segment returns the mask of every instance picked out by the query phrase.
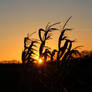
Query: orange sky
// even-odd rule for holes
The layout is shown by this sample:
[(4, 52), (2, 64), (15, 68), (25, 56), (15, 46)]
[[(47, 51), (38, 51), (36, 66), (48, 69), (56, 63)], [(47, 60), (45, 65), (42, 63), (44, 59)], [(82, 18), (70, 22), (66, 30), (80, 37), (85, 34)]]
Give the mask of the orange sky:
[[(0, 52), (1, 50), (0, 57), (0, 61), (5, 60), (20, 60), (21, 62), (21, 53), (23, 49), (23, 40), (27, 33), (32, 33), (33, 31), (37, 31), (38, 29), (42, 27), (44, 28), (48, 22), (54, 23), (60, 21), (61, 23), (62, 26), (66, 20), (71, 16), (73, 16), (71, 20), (69, 22), (67, 26), (68, 26), (74, 29), (70, 32), (68, 32), (70, 38), (72, 39), (76, 39), (76, 43), (73, 45), (82, 45), (84, 46), (83, 49), (90, 50), (92, 50), (92, 25), (92, 4), (92, 0), (4, 0), (0, 1)], [(53, 35), (54, 39), (50, 41), (49, 46), (53, 46), (53, 48), (55, 48), (57, 47), (57, 40), (55, 40), (55, 38), (57, 39), (59, 35), (57, 34), (60, 32), (54, 32)], [(36, 38), (37, 34), (37, 32), (35, 36)], [(55, 43), (56, 45), (54, 45)]]

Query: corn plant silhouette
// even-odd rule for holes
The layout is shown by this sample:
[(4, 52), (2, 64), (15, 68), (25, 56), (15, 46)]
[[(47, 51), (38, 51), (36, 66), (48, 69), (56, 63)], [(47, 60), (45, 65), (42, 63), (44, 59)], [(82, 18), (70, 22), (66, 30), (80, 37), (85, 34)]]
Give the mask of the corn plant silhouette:
[[(67, 23), (68, 23), (72, 16), (70, 17), (69, 17), (67, 21), (65, 23), (62, 29), (61, 28), (61, 32), (58, 40), (58, 49), (55, 49), (51, 51), (51, 48), (47, 46), (46, 45), (47, 40), (53, 39), (51, 38), (52, 36), (52, 32), (58, 30), (60, 30), (54, 27), (54, 26), (59, 24), (62, 22), (58, 22), (51, 25), (48, 23), (46, 27), (44, 28), (46, 29), (40, 28), (38, 31), (39, 39), (40, 39), (39, 54), (39, 58), (43, 59), (44, 63), (45, 62), (49, 61), (46, 59), (50, 58), (50, 62), (56, 61), (57, 62), (62, 62), (60, 63), (68, 62), (73, 59), (74, 59), (74, 55), (81, 55), (79, 51), (76, 49), (81, 46), (78, 46), (73, 49), (72, 50), (72, 45), (74, 41), (75, 43), (75, 40), (72, 40), (68, 39), (68, 38), (65, 34), (65, 32), (73, 30), (70, 28), (66, 28)], [(24, 38), (24, 49), (22, 53), (22, 62), (24, 63), (28, 63), (32, 62), (36, 60), (37, 59), (33, 58), (33, 56), (35, 53), (36, 49), (33, 47), (37, 47), (36, 44), (37, 44), (39, 40), (35, 39), (36, 40), (30, 39), (29, 35), (26, 35), (28, 36)], [(56, 56), (56, 60), (54, 60), (54, 56)], [(34, 31), (31, 35), (35, 33)], [(63, 47), (62, 44), (62, 43), (64, 43)]]
[[(70, 17), (69, 16), (68, 20), (67, 20), (62, 28), (62, 29), (55, 28), (54, 26), (58, 25), (61, 23), (59, 22), (55, 23), (51, 25), (49, 24), (48, 23), (46, 27), (44, 28), (46, 29), (40, 28), (38, 31), (39, 40), (37, 39), (33, 39), (29, 37), (31, 36), (27, 35), (28, 36), (24, 38), (24, 49), (22, 53), (22, 62), (24, 65), (24, 67), (26, 63), (29, 64), (33, 65), (33, 63), (31, 62), (37, 61), (39, 61), (35, 59), (34, 55), (36, 55), (35, 51), (36, 51), (38, 50), (34, 49), (38, 47), (37, 43), (40, 43), (38, 53), (39, 51), (39, 58), (44, 62), (44, 66), (42, 63), (42, 66), (38, 68), (38, 67), (35, 66), (35, 67), (31, 67), (31, 69), (34, 68), (32, 69), (34, 70), (30, 70), (36, 73), (35, 74), (37, 78), (36, 82), (37, 81), (40, 81), (41, 85), (43, 84), (44, 88), (46, 86), (48, 88), (58, 89), (59, 91), (54, 91), (57, 92), (61, 92), (60, 90), (63, 89), (63, 85), (64, 77), (66, 77), (68, 72), (69, 72), (69, 67), (66, 66), (69, 66), (72, 61), (76, 61), (75, 58), (75, 56), (81, 56), (81, 54), (77, 49), (82, 46), (78, 46), (74, 48), (73, 47), (73, 42), (74, 44), (75, 40), (70, 40), (65, 33), (72, 30), (71, 28), (67, 28), (66, 26), (69, 21), (72, 18)], [(49, 48), (46, 44), (47, 41), (51, 41), (49, 40), (52, 39), (52, 32), (54, 31), (58, 31), (56, 30), (60, 30), (60, 33), (58, 41), (58, 48), (52, 50), (50, 46)], [(34, 32), (30, 35), (32, 35), (36, 32)], [(26, 70), (28, 66), (24, 69)], [(49, 58), (50, 60), (47, 59)], [(33, 76), (32, 74), (31, 76)], [(48, 63), (49, 62), (51, 63)]]
[[(51, 32), (54, 30), (59, 30), (55, 28), (51, 28), (55, 25), (60, 24), (60, 22), (56, 23), (53, 23), (55, 24), (49, 25), (47, 23), (47, 25), (45, 29), (45, 30), (41, 28), (42, 29), (39, 29), (38, 33), (39, 31), (39, 37), (41, 42), (39, 50), (39, 58), (44, 58), (45, 63), (46, 61), (46, 60), (49, 55), (48, 54), (52, 55), (51, 54), (51, 53), (49, 49), (48, 49), (46, 45), (45, 45), (47, 40), (51, 39)], [(42, 36), (42, 32), (44, 32), (43, 37)], [(44, 49), (46, 47), (45, 51), (44, 53)]]
[[(35, 53), (35, 51), (38, 51), (33, 47), (37, 47), (36, 44), (37, 43), (39, 42), (36, 40), (31, 40), (28, 34), (27, 37), (24, 38), (24, 50), (22, 52), (22, 63), (26, 64), (24, 63), (30, 63), (36, 60), (37, 59), (33, 58), (33, 56)], [(30, 35), (31, 36), (33, 33)]]
[[(56, 51), (57, 53), (57, 62), (62, 62), (62, 63), (66, 62), (70, 60), (70, 58), (73, 58), (72, 54), (73, 56), (73, 54), (78, 55), (80, 55), (79, 51), (75, 49), (78, 49), (76, 48), (71, 50), (72, 46), (72, 43), (76, 41), (75, 40), (71, 40), (66, 37), (68, 36), (65, 36), (65, 32), (68, 31), (73, 30), (70, 28), (66, 28), (67, 23), (68, 23), (72, 16), (70, 17), (69, 18), (65, 23), (62, 30), (61, 29), (61, 33), (59, 37), (58, 44), (58, 50), (54, 50), (52, 53), (52, 59)], [(61, 46), (63, 41), (65, 41), (64, 45), (62, 46)], [(79, 47), (81, 46), (76, 46)]]

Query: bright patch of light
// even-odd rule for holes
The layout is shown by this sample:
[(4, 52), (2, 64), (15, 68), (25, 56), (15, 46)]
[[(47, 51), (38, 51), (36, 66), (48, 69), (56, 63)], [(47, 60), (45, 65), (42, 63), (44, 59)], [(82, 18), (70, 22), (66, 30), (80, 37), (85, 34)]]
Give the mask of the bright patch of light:
[(39, 59), (38, 62), (41, 63), (42, 63), (42, 59)]

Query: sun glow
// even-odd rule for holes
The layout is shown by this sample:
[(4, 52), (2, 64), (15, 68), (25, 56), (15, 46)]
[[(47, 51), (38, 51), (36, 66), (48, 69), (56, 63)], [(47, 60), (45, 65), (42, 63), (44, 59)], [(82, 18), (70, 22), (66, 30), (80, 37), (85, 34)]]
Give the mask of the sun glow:
[(36, 63), (41, 64), (43, 61), (41, 57), (40, 59), (37, 55), (36, 57), (33, 57), (37, 60), (35, 61), (33, 62)]
[(42, 59), (40, 59), (39, 58), (38, 63), (42, 63)]

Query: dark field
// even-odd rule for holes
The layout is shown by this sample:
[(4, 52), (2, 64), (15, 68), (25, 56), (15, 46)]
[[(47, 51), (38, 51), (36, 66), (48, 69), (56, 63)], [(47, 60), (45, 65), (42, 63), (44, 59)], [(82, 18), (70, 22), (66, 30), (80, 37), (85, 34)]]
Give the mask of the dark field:
[(92, 57), (87, 57), (84, 59), (78, 60), (77, 62), (67, 63), (63, 64), (59, 67), (58, 68), (56, 63), (47, 63), (43, 65), (39, 66), (38, 66), (34, 64), (27, 65), (19, 64), (0, 64), (0, 92), (8, 92), (12, 91), (13, 92), (92, 92)]

